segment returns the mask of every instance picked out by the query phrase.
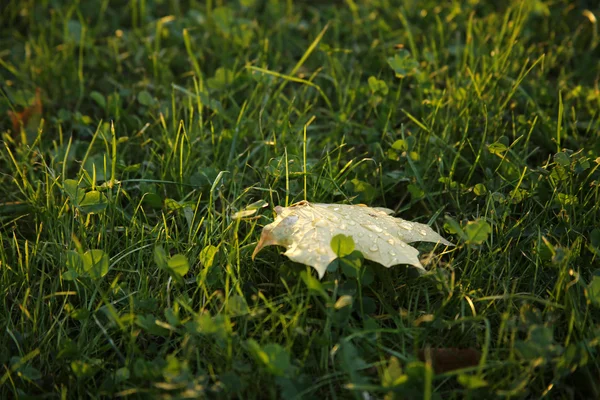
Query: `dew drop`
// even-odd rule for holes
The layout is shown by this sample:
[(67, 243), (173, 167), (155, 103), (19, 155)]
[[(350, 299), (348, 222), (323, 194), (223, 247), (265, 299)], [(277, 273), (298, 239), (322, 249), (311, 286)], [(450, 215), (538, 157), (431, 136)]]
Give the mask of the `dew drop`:
[(378, 251), (378, 249), (379, 249), (377, 245), (373, 244), (375, 245), (372, 245), (369, 249), (370, 251), (374, 251), (373, 252)]
[(349, 223), (348, 224), (352, 226), (356, 225), (356, 222), (351, 220), (347, 222)]
[(399, 224), (400, 227), (407, 230), (411, 230), (413, 227), (413, 225), (409, 222), (405, 221), (401, 221)]
[(373, 238), (376, 236), (370, 233), (368, 235), (369, 238)]
[(366, 228), (372, 231), (379, 233), (383, 232), (383, 229), (376, 225), (372, 224), (367, 224), (369, 225), (365, 225)]
[(398, 259), (397, 258), (393, 258), (392, 261), (393, 265), (394, 264), (398, 263)]
[(360, 232), (356, 235), (360, 238), (364, 237), (364, 233)]
[(339, 229), (344, 230), (347, 228), (346, 224), (343, 224), (343, 223), (339, 225)]
[(322, 219), (319, 219), (313, 224), (317, 227), (325, 227), (329, 225), (329, 224), (326, 220)]
[(389, 238), (391, 239), (388, 239), (387, 241), (390, 245), (394, 245), (394, 243), (395, 243), (393, 239)]
[(404, 247), (402, 248), (406, 247), (406, 244), (404, 242), (400, 242), (400, 247)]
[(333, 211), (338, 211), (341, 209), (339, 207), (335, 207), (334, 206)]
[(390, 251), (389, 253), (392, 257), (396, 256), (396, 253), (394, 251)]
[(297, 221), (298, 223), (299, 217), (296, 215), (292, 215), (287, 217), (282, 220), (282, 225), (285, 226), (290, 226), (296, 224)]
[(422, 236), (426, 236), (427, 234), (428, 233), (424, 230), (423, 229), (419, 230), (419, 232)]

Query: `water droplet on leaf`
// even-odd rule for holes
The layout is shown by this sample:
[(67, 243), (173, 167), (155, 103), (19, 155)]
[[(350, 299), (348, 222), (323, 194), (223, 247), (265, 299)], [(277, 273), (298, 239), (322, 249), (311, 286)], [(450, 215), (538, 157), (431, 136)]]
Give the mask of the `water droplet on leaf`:
[(326, 220), (322, 219), (319, 219), (313, 224), (317, 227), (327, 227), (329, 224)]
[(411, 230), (413, 227), (413, 225), (409, 222), (405, 221), (401, 221), (399, 224), (400, 227), (407, 230)]
[(372, 224), (367, 224), (369, 225), (365, 225), (366, 228), (372, 231), (379, 233), (383, 232), (383, 229), (380, 227), (376, 225)]

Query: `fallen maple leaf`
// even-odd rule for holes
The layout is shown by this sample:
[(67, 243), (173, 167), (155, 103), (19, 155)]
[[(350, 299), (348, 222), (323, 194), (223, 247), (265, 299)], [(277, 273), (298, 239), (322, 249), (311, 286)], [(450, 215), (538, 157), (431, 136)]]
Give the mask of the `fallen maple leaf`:
[(12, 124), (14, 133), (20, 131), (20, 126), (26, 127), (28, 123), (33, 117), (40, 117), (43, 111), (41, 93), (41, 89), (36, 87), (36, 92), (33, 104), (27, 107), (21, 112), (16, 112), (8, 111), (8, 114), (11, 119)]
[(253, 253), (252, 258), (265, 246), (278, 245), (286, 247), (285, 255), (294, 261), (315, 267), (321, 279), (329, 264), (337, 257), (330, 244), (333, 237), (340, 234), (352, 237), (355, 244), (355, 249), (361, 252), (365, 258), (379, 263), (387, 267), (399, 264), (408, 264), (424, 269), (418, 258), (419, 251), (406, 243), (421, 241), (440, 243), (450, 246), (454, 245), (433, 231), (428, 225), (408, 221), (390, 216), (394, 211), (384, 208), (373, 208), (361, 205), (321, 204), (302, 201), (289, 207), (275, 206), (277, 216), (274, 222), (264, 227), (259, 241)]

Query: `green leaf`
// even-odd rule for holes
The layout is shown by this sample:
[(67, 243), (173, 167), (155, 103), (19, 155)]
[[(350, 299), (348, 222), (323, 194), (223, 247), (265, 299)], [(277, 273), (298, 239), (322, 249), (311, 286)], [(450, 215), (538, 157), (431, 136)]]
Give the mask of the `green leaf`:
[(75, 206), (78, 206), (83, 199), (85, 195), (85, 191), (79, 187), (78, 182), (72, 179), (68, 179), (64, 181), (63, 186), (65, 192)]
[(234, 393), (238, 392), (244, 389), (246, 385), (246, 381), (243, 381), (235, 372), (231, 371), (227, 371), (219, 375), (219, 380), (223, 385), (225, 387), (226, 391), (230, 393)]
[(485, 185), (481, 183), (479, 183), (474, 186), (473, 190), (476, 196), (482, 196), (486, 195), (487, 191), (487, 189)]
[(69, 281), (73, 281), (77, 279), (79, 275), (78, 274), (75, 270), (72, 270), (70, 269), (61, 274), (62, 278), (63, 279)]
[(201, 263), (204, 268), (210, 268), (213, 264), (215, 256), (218, 250), (218, 247), (212, 245), (208, 245), (201, 250), (199, 257)]
[(409, 51), (403, 49), (399, 51), (400, 52), (387, 60), (390, 67), (394, 70), (396, 77), (401, 78), (415, 74), (418, 70), (419, 63), (414, 59), (413, 59)]
[[(84, 274), (83, 262), (80, 254), (75, 251), (70, 250), (66, 252), (66, 263), (68, 270), (72, 272), (70, 276), (76, 280), (78, 274)], [(64, 278), (64, 273), (63, 276)]]
[(175, 327), (181, 324), (179, 317), (175, 311), (171, 308), (167, 308), (164, 313), (166, 319), (169, 324)]
[(83, 308), (79, 308), (75, 310), (73, 310), (70, 314), (71, 318), (72, 318), (78, 321), (84, 320), (88, 318), (91, 314), (92, 313), (88, 310)]
[(212, 89), (218, 90), (223, 89), (230, 85), (234, 80), (235, 75), (234, 72), (226, 68), (220, 67), (215, 71), (214, 77), (207, 79), (208, 86)]
[(105, 195), (99, 191), (93, 190), (94, 191), (87, 192), (83, 198), (79, 203), (80, 209), (85, 213), (93, 214), (102, 212), (106, 209), (108, 205), (108, 201)]
[(586, 293), (588, 298), (591, 303), (597, 307), (600, 307), (600, 270), (596, 270), (593, 276), (591, 282), (587, 286)]
[(577, 205), (578, 203), (578, 199), (576, 196), (568, 194), (562, 193), (558, 193), (557, 198), (558, 201), (563, 207)]
[(149, 106), (155, 103), (155, 101), (156, 101), (148, 91), (144, 90), (143, 90), (138, 93), (137, 98), (138, 102), (143, 105), (145, 106)]
[[(338, 263), (344, 275), (348, 277), (355, 278), (359, 277), (360, 268), (363, 263), (363, 254), (359, 251), (351, 251), (353, 252), (343, 257), (336, 260)], [(367, 271), (371, 270), (363, 270), (363, 272)]]
[(369, 76), (368, 81), (369, 87), (373, 93), (379, 93), (384, 96), (388, 94), (389, 90), (387, 84), (382, 80), (377, 79), (375, 76)]
[(554, 155), (554, 161), (559, 165), (563, 167), (567, 167), (570, 166), (571, 162), (570, 158), (568, 154), (564, 152), (559, 152)]
[(42, 376), (41, 372), (37, 369), (27, 364), (18, 369), (19, 375), (24, 378), (31, 381), (36, 380), (38, 380), (42, 378)]
[(224, 7), (218, 7), (213, 9), (212, 14), (213, 20), (215, 24), (225, 35), (229, 35), (231, 33), (231, 29), (234, 22), (234, 15), (232, 9), (228, 7), (222, 6)]
[(570, 175), (567, 169), (559, 165), (556, 165), (552, 170), (550, 174), (550, 176), (553, 180), (560, 181), (564, 181), (569, 179)]
[(159, 209), (162, 208), (163, 204), (162, 199), (159, 195), (155, 193), (149, 192), (150, 193), (146, 193), (143, 197), (143, 203), (146, 204), (155, 209)]
[(306, 394), (313, 384), (312, 380), (305, 375), (299, 374), (301, 375), (293, 375), (290, 377), (284, 377), (278, 376), (275, 378), (275, 382), (280, 389), (279, 398), (286, 399), (298, 399), (305, 398)]
[(150, 314), (145, 315), (137, 315), (135, 323), (147, 332), (154, 335), (159, 336), (168, 336), (169, 330), (163, 327), (156, 324), (156, 318)]
[(130, 378), (130, 372), (128, 368), (127, 367), (123, 367), (116, 370), (115, 375), (115, 379), (117, 383), (120, 383), (126, 381)]
[(510, 193), (510, 199), (513, 204), (517, 204), (521, 202), (526, 199), (529, 195), (529, 192), (526, 190), (518, 188), (514, 188)]
[(106, 100), (104, 96), (100, 93), (96, 91), (92, 91), (90, 94), (90, 96), (102, 109), (106, 108)]
[(161, 246), (156, 246), (154, 249), (154, 260), (158, 267), (162, 269), (167, 269), (168, 267), (168, 259), (165, 251), (163, 247)]
[(182, 209), (184, 206), (179, 202), (171, 198), (166, 198), (164, 201), (164, 208), (169, 211), (174, 211)]
[[(359, 279), (361, 286), (365, 287), (368, 286), (374, 282), (375, 278), (374, 273), (372, 268), (364, 268), (360, 270)], [(362, 265), (362, 257), (360, 261)], [(348, 257), (343, 260), (350, 258)]]
[(489, 145), (488, 146), (488, 151), (492, 154), (498, 155), (502, 155), (508, 148), (506, 145), (500, 142), (495, 142)]
[(41, 372), (37, 369), (33, 367), (27, 362), (29, 360), (25, 357), (19, 357), (13, 356), (15, 357), (11, 357), (10, 362), (12, 368), (16, 368), (19, 376), (24, 379), (30, 381), (37, 380), (42, 378)]
[(329, 296), (325, 290), (324, 290), (323, 286), (319, 280), (315, 278), (309, 273), (305, 271), (301, 272), (301, 277), (308, 289), (316, 292), (320, 294), (324, 299), (329, 300)]
[(404, 374), (402, 370), (401, 364), (397, 358), (392, 356), (389, 361), (387, 368), (383, 371), (383, 375), (381, 381), (383, 387), (393, 387), (401, 385), (408, 381), (408, 375)]
[(247, 315), (250, 311), (247, 303), (244, 297), (240, 295), (236, 294), (228, 298), (227, 307), (227, 311), (229, 316), (234, 316)]
[(468, 389), (476, 389), (481, 388), (487, 386), (487, 382), (479, 376), (466, 374), (460, 374), (457, 378), (458, 383), (464, 387)]
[(411, 195), (411, 196), (413, 200), (417, 200), (422, 198), (425, 196), (425, 192), (418, 186), (413, 184), (408, 184), (407, 189)]
[(355, 346), (349, 341), (344, 341), (340, 343), (340, 349), (341, 357), (339, 360), (343, 369), (349, 372), (359, 371), (367, 367), (368, 365), (359, 355), (359, 353)]
[(189, 332), (192, 333), (209, 335), (212, 334), (219, 334), (223, 335), (226, 333), (226, 329), (224, 325), (224, 320), (218, 316), (214, 318), (208, 313), (204, 313), (197, 316), (190, 322), (186, 323), (186, 327)]
[(205, 92), (199, 92), (198, 96), (199, 96), (202, 103), (203, 104), (219, 114), (223, 115), (224, 114), (224, 110), (220, 101), (217, 100), (212, 98)]
[(339, 234), (334, 236), (331, 240), (331, 244), (330, 245), (335, 254), (339, 257), (344, 257), (349, 255), (353, 252), (355, 248), (355, 244), (353, 239), (351, 236), (347, 236), (342, 234)]
[(392, 148), (395, 150), (402, 151), (407, 151), (409, 147), (408, 143), (406, 140), (400, 139), (398, 140), (397, 140), (392, 144)]
[(337, 300), (334, 305), (335, 310), (350, 306), (353, 304), (353, 297), (349, 295), (341, 295)]
[(458, 221), (448, 216), (445, 217), (444, 230), (447, 232), (453, 234), (458, 234), (463, 240), (467, 240), (467, 236), (461, 227)]
[(361, 308), (365, 315), (368, 315), (376, 313), (377, 309), (376, 301), (372, 298), (367, 296), (363, 296), (361, 300)]
[(552, 330), (548, 327), (541, 325), (534, 325), (530, 327), (528, 340), (531, 341), (537, 345), (541, 346), (546, 348), (552, 346), (553, 342), (553, 334)]
[(98, 279), (104, 276), (108, 273), (109, 267), (109, 257), (104, 251), (95, 249), (86, 251), (81, 257), (83, 264), (83, 269), (88, 276), (94, 279)]
[(359, 193), (361, 197), (360, 201), (363, 201), (365, 203), (370, 203), (377, 194), (377, 190), (373, 186), (367, 182), (359, 180), (355, 178), (351, 180), (353, 187), (354, 192)]
[(587, 158), (581, 158), (579, 159), (578, 159), (574, 167), (574, 171), (576, 174), (580, 174), (591, 168), (591, 164)]
[(467, 243), (474, 244), (480, 244), (486, 241), (489, 235), (492, 231), (491, 225), (486, 221), (482, 219), (474, 221), (469, 221), (465, 227), (464, 231), (467, 237)]
[(76, 360), (71, 363), (71, 368), (74, 374), (79, 378), (85, 378), (93, 376), (98, 370), (98, 366), (101, 362), (98, 360), (91, 360), (91, 362), (87, 362)]
[[(557, 347), (554, 343), (553, 333), (550, 327), (534, 323), (529, 328), (528, 336), (525, 341), (519, 340), (515, 342), (515, 349), (518, 355), (524, 359), (530, 361), (537, 363), (541, 360), (548, 360), (557, 352)], [(533, 321), (536, 319), (540, 319), (540, 317), (530, 316), (524, 319), (524, 321)], [(530, 314), (533, 312), (522, 309), (522, 320), (523, 318), (523, 314)]]
[(169, 259), (168, 258), (167, 264), (169, 269), (175, 274), (180, 277), (184, 276), (189, 270), (189, 264), (187, 259), (184, 255), (180, 254), (176, 254)]
[(592, 246), (598, 249), (600, 249), (600, 229), (598, 228), (596, 228), (592, 230), (590, 234), (590, 242)]
[[(112, 160), (111, 155), (105, 152), (101, 152), (91, 156), (86, 160), (84, 164), (84, 168), (92, 179), (95, 173), (96, 181), (101, 181), (110, 179), (110, 172), (112, 168)], [(108, 130), (105, 130), (104, 135), (108, 134)]]
[(270, 374), (277, 376), (290, 376), (293, 369), (289, 352), (279, 344), (275, 343), (271, 343), (261, 346), (251, 338), (247, 343), (249, 348), (255, 357)]

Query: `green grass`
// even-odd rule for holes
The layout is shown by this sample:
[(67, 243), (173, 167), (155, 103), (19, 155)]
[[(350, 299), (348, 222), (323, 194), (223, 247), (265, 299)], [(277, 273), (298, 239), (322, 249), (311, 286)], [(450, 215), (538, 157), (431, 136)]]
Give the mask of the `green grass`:
[[(0, 11), (0, 345), (0, 398), (95, 398), (365, 398), (541, 398), (576, 399), (600, 397), (600, 118), (598, 6), (594, 1), (511, 1), (496, 7), (486, 0), (405, 2), (386, 0), (330, 2), (251, 0), (230, 1), (9, 1)], [(306, 199), (317, 202), (365, 204), (392, 208), (404, 219), (428, 223), (458, 246), (446, 249), (418, 244), (427, 275), (401, 265), (390, 269), (366, 261), (357, 275), (344, 270), (331, 271), (319, 282), (311, 268), (291, 262), (272, 246), (250, 259), (262, 227), (274, 219), (273, 207)], [(432, 367), (437, 348), (474, 348), (483, 355), (478, 365), (436, 374)], [(31, 105), (39, 87), (44, 111), (14, 128), (8, 112), (21, 112)], [(261, 200), (270, 204), (252, 216), (234, 220), (231, 215)]]

